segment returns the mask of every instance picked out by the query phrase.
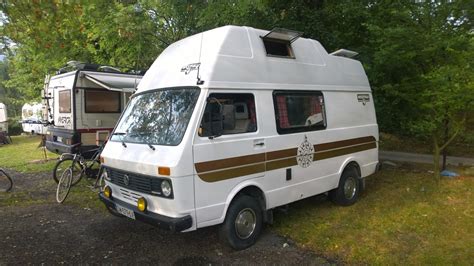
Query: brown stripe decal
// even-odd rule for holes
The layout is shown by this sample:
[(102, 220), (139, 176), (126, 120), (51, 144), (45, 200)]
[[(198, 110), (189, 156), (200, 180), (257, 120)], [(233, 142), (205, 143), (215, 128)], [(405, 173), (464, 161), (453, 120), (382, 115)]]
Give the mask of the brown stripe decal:
[(313, 158), (313, 161), (321, 160), (335, 157), (353, 153), (371, 149), (376, 148), (376, 144), (377, 143), (373, 142), (371, 143), (363, 144), (345, 148), (343, 148), (321, 152), (315, 152), (315, 154)]
[(290, 158), (273, 161), (267, 162), (266, 165), (266, 170), (268, 171), (286, 167), (292, 166), (297, 164), (296, 158), (296, 154), (295, 153), (294, 157)]
[(350, 146), (358, 144), (371, 142), (375, 142), (377, 140), (372, 136), (367, 136), (369, 137), (365, 137), (350, 139), (339, 141), (313, 145), (315, 146), (314, 147), (315, 151), (321, 151), (326, 150), (335, 149), (343, 147)]
[(264, 172), (265, 170), (265, 163), (261, 163), (259, 164), (249, 165), (231, 169), (220, 171), (216, 171), (207, 173), (199, 174), (199, 176), (203, 181), (210, 182), (214, 182), (228, 179), (257, 173)]
[[(219, 160), (197, 163), (195, 165), (197, 173), (202, 180), (208, 182), (214, 182), (247, 175), (254, 174), (277, 169), (289, 167), (297, 165), (297, 148), (291, 148), (272, 152), (228, 158)], [(373, 136), (364, 137), (313, 145), (315, 150), (313, 161), (321, 160), (372, 149), (377, 148), (376, 140)]]
[(261, 154), (250, 155), (223, 159), (211, 161), (198, 163), (194, 164), (198, 173), (202, 172), (206, 172), (220, 169), (225, 168), (235, 167), (244, 165), (256, 163), (265, 161), (265, 153), (259, 153)]
[(272, 160), (289, 157), (296, 156), (297, 152), (297, 148), (292, 148), (290, 149), (281, 150), (277, 151), (269, 152), (267, 154), (267, 160)]

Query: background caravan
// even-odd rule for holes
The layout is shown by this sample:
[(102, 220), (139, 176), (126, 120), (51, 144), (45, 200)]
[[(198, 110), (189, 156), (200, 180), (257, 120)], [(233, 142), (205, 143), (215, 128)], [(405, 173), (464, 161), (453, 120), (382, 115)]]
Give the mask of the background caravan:
[(329, 55), (318, 41), (299, 37), (300, 33), (278, 28), (270, 32), (248, 27), (226, 26), (201, 33), (176, 42), (164, 50), (144, 76), (105, 147), (102, 156), (106, 186), (100, 197), (108, 208), (124, 216), (176, 231), (188, 231), (219, 224), (222, 237), (235, 249), (247, 248), (255, 242), (262, 229), (263, 223), (272, 221), (272, 209), (311, 196), (327, 192), (335, 203), (346, 206), (355, 203), (364, 185), (364, 178), (374, 173), (378, 164), (378, 128), (370, 85), (361, 63), (346, 57), (355, 54), (344, 49)]
[(5, 104), (1, 103), (0, 104), (0, 132), (3, 132), (8, 133), (8, 121), (7, 108)]
[(43, 115), (43, 105), (40, 103), (27, 103), (22, 106), (22, 119), (21, 123), (23, 132), (27, 133), (44, 135), (47, 131), (47, 125), (42, 121)]
[(98, 146), (97, 142), (105, 140), (115, 125), (121, 113), (142, 77), (143, 76), (119, 72), (114, 68), (82, 63), (74, 64), (75, 70), (54, 76), (45, 81), (45, 90), (43, 100), (43, 104), (46, 111), (45, 119), (52, 125), (48, 127), (46, 146), (48, 150), (59, 154), (64, 153), (76, 153), (79, 146), (82, 152)]

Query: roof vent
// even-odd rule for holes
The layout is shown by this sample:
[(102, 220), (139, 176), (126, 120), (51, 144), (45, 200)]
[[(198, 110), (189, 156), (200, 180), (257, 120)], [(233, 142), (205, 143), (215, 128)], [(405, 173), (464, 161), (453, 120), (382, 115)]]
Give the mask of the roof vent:
[(340, 49), (336, 51), (331, 53), (330, 55), (339, 56), (343, 57), (352, 58), (358, 55), (358, 53), (356, 52), (345, 49)]
[(282, 57), (291, 58), (295, 58), (291, 45), (291, 43), (300, 37), (304, 33), (291, 30), (280, 28), (275, 28), (264, 36), (261, 36), (262, 40), (263, 40), (267, 55), (270, 56)]

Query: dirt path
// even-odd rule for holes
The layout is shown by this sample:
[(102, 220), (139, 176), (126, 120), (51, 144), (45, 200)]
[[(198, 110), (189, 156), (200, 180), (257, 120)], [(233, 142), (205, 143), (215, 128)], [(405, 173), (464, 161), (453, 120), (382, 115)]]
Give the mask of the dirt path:
[(243, 251), (234, 251), (219, 241), (216, 228), (212, 227), (188, 233), (173, 234), (142, 223), (123, 218), (118, 218), (100, 210), (85, 208), (72, 204), (59, 205), (53, 202), (51, 186), (45, 179), (50, 178), (48, 174), (22, 175), (15, 173), (16, 184), (14, 193), (27, 193), (32, 200), (39, 200), (31, 204), (14, 207), (14, 202), (8, 206), (4, 204), (0, 205), (0, 265), (9, 264), (21, 264), (96, 263), (105, 263), (183, 264), (203, 265), (218, 264), (328, 264), (328, 262), (311, 252), (297, 248), (294, 243), (275, 234), (267, 228), (255, 246)]

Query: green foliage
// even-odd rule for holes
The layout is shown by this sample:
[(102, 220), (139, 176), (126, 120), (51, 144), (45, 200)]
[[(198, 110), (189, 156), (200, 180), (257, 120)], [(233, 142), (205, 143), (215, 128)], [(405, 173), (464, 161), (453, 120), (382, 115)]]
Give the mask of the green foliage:
[(21, 122), (21, 117), (19, 116), (15, 116), (17, 117), (9, 117), (8, 126), (8, 132), (10, 136), (14, 136), (19, 135), (23, 132), (23, 130)]

